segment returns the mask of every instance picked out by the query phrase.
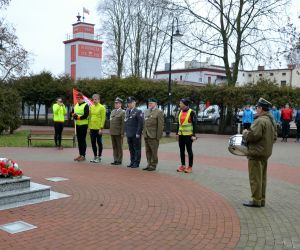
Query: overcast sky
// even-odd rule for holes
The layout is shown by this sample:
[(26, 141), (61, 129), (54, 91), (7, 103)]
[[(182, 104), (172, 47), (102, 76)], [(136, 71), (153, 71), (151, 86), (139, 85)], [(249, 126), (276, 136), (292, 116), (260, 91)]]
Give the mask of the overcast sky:
[[(99, 0), (12, 0), (4, 14), (7, 22), (12, 23), (15, 28), (21, 44), (31, 53), (33, 54), (33, 61), (31, 65), (31, 72), (38, 73), (44, 70), (48, 70), (57, 75), (64, 72), (64, 46), (63, 41), (67, 39), (65, 35), (72, 32), (72, 24), (76, 22), (76, 16), (78, 12), (82, 13), (82, 8), (84, 7), (90, 10), (90, 15), (86, 15), (85, 21), (87, 22), (96, 24), (96, 31), (99, 26), (99, 18), (97, 15), (96, 11)], [(300, 21), (297, 17), (300, 12), (300, 0), (292, 0), (291, 16), (295, 23)]]

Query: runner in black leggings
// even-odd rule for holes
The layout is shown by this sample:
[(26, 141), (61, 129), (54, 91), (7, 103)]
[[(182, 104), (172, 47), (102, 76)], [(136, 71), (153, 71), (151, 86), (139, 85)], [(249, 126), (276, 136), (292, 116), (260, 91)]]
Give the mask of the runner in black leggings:
[[(195, 112), (191, 109), (189, 107), (189, 100), (185, 99), (181, 99), (180, 102), (180, 107), (181, 111), (178, 118), (177, 134), (176, 134), (179, 144), (180, 151), (181, 165), (177, 170), (179, 172), (191, 173), (192, 172), (193, 162), (193, 157), (192, 144), (194, 140), (196, 140), (195, 134), (196, 124), (196, 116)], [(187, 168), (186, 166), (185, 155), (185, 148), (186, 148), (188, 155), (189, 160), (189, 164)]]

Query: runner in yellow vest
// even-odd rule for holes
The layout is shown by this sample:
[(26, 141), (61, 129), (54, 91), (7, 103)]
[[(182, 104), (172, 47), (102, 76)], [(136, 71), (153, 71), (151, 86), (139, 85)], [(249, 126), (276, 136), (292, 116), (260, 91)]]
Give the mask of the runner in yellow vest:
[[(106, 111), (105, 107), (101, 104), (100, 103), (100, 98), (99, 94), (94, 94), (92, 97), (94, 104), (90, 106), (89, 125), (91, 142), (94, 155), (94, 158), (89, 162), (98, 163), (101, 161), (102, 152), (103, 148), (102, 139), (102, 129), (104, 128), (106, 117)], [(98, 144), (98, 148), (97, 150), (97, 146)]]
[[(181, 166), (176, 170), (179, 172), (191, 173), (192, 172), (193, 162), (193, 157), (192, 144), (196, 139), (195, 133), (196, 125), (196, 116), (195, 112), (191, 109), (189, 107), (189, 100), (185, 99), (181, 99), (179, 104), (181, 111), (178, 118), (178, 123), (176, 136), (179, 143), (181, 163)], [(189, 164), (187, 168), (185, 162), (185, 161), (185, 147), (187, 150), (189, 160)]]
[(74, 120), (76, 125), (76, 132), (79, 150), (79, 156), (74, 159), (74, 161), (84, 161), (85, 159), (87, 145), (86, 144), (86, 137), (88, 126), (89, 107), (87, 103), (84, 102), (84, 98), (82, 94), (78, 92), (77, 98), (76, 96), (77, 103), (74, 108), (74, 112), (72, 114)]
[(53, 115), (54, 127), (55, 133), (54, 138), (57, 149), (63, 149), (63, 147), (61, 144), (62, 132), (63, 132), (65, 117), (66, 113), (66, 109), (64, 104), (63, 103), (62, 98), (58, 97), (60, 98), (57, 98), (56, 102), (52, 107)]

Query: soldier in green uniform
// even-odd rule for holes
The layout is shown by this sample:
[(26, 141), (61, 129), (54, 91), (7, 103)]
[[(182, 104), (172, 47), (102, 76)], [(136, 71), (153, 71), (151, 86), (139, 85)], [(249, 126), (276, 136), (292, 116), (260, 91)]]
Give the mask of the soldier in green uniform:
[(164, 115), (163, 111), (159, 110), (157, 107), (157, 100), (154, 98), (149, 98), (148, 103), (149, 109), (146, 110), (144, 114), (144, 136), (146, 152), (147, 164), (148, 162), (147, 167), (142, 170), (153, 171), (155, 171), (158, 162), (158, 158), (157, 154), (159, 145), (159, 141), (161, 138), (163, 134), (164, 120)]
[(122, 108), (122, 104), (123, 100), (117, 97), (115, 100), (114, 108), (116, 108), (111, 112), (110, 119), (110, 130), (112, 145), (113, 151), (113, 155), (114, 161), (110, 164), (115, 165), (120, 165), (122, 164), (123, 154), (123, 150), (122, 146), (123, 144), (124, 130), (124, 126), (125, 112)]
[(266, 100), (262, 98), (260, 98), (256, 106), (257, 118), (251, 126), (249, 130), (243, 130), (243, 138), (247, 141), (248, 147), (248, 151), (247, 155), (248, 161), (248, 167), (250, 184), (252, 196), (252, 201), (243, 204), (244, 206), (251, 207), (265, 207), (265, 202), (267, 179), (267, 170), (268, 158), (271, 156), (272, 152), (273, 145), (277, 138), (277, 127), (272, 115), (268, 112), (272, 106), (272, 104)]

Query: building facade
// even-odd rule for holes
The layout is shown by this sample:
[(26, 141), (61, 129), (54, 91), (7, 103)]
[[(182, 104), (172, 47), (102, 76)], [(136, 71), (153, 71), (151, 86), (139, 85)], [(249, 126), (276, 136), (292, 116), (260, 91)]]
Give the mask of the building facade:
[[(199, 85), (214, 84), (223, 84), (226, 80), (225, 68), (221, 66), (213, 65), (208, 64), (210, 63), (205, 63), (193, 61), (186, 61), (184, 69), (175, 69), (171, 71), (171, 79), (177, 81), (178, 83), (185, 84)], [(169, 64), (166, 64), (164, 71), (158, 71), (154, 72), (154, 79), (160, 80), (169, 78)]]
[(78, 17), (77, 23), (73, 24), (73, 31), (66, 41), (62, 42), (65, 44), (65, 73), (70, 75), (73, 80), (77, 80), (87, 78), (91, 79), (93, 78), (100, 79), (103, 77), (102, 68), (102, 41), (100, 41), (98, 36), (95, 36), (94, 28), (94, 24), (79, 21), (82, 18), (78, 14), (77, 19)]
[(283, 69), (265, 69), (264, 66), (258, 66), (258, 70), (240, 70), (238, 74), (237, 84), (238, 86), (242, 86), (248, 84), (254, 84), (263, 79), (269, 80), (279, 85), (279, 86), (283, 86), (300, 87), (300, 69), (296, 67), (297, 66), (293, 64), (289, 64), (287, 68)]

